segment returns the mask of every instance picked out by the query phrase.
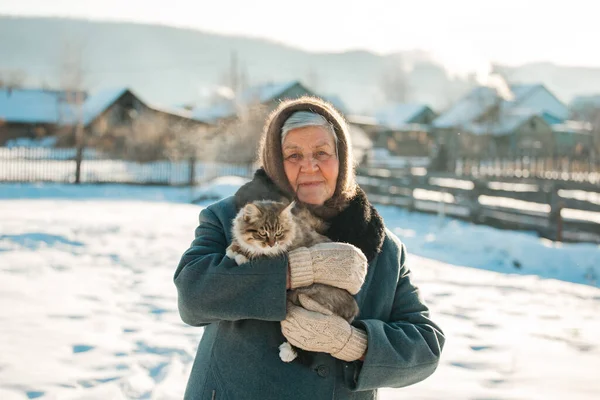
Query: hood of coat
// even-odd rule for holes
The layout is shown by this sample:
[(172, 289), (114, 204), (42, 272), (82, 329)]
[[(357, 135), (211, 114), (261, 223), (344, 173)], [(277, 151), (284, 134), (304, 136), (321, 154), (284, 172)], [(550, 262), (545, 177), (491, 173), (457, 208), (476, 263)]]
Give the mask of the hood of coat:
[(319, 98), (305, 96), (298, 99), (284, 101), (271, 114), (267, 119), (261, 140), (259, 152), (259, 161), (266, 174), (280, 190), (290, 196), (294, 193), (285, 173), (284, 169), (281, 138), (282, 127), (288, 118), (297, 111), (308, 111), (319, 114), (332, 124), (337, 137), (337, 154), (339, 162), (339, 170), (334, 193), (323, 205), (310, 207), (314, 214), (322, 217), (329, 218), (342, 210), (350, 199), (354, 197), (356, 190), (354, 166), (350, 136), (348, 127), (343, 117), (333, 106)]

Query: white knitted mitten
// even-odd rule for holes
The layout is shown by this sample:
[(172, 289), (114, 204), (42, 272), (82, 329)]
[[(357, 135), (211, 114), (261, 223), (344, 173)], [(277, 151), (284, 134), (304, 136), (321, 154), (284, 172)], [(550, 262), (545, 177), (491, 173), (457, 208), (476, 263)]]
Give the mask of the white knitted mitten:
[(314, 283), (320, 283), (344, 289), (353, 295), (358, 293), (364, 281), (367, 270), (367, 260), (361, 250), (351, 244), (334, 242), (318, 244), (309, 248), (302, 247), (289, 252), (288, 256), (290, 271), (290, 284), (292, 289), (308, 286)]
[(286, 319), (281, 322), (282, 333), (292, 345), (305, 350), (316, 352), (325, 352), (341, 360), (348, 361), (353, 361), (362, 357), (367, 348), (367, 335), (365, 331), (352, 326), (343, 318), (333, 315), (325, 315), (296, 306), (289, 303)]

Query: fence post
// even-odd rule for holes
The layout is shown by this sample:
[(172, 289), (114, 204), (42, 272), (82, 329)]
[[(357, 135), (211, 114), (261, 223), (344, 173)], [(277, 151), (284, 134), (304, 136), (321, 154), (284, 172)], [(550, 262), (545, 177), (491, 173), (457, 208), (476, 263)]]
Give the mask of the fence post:
[(82, 144), (78, 144), (76, 154), (75, 160), (76, 164), (75, 178), (75, 182), (76, 184), (80, 184), (81, 180), (81, 167), (83, 156), (83, 148)]
[(561, 211), (564, 206), (564, 202), (563, 202), (558, 194), (559, 188), (556, 184), (552, 184), (550, 188), (549, 196), (550, 204), (551, 209), (549, 215), (549, 229), (551, 233), (551, 238), (558, 242), (562, 242), (563, 238), (563, 220), (561, 215)]
[(189, 158), (189, 186), (195, 186), (195, 171), (196, 157), (197, 156), (193, 155)]

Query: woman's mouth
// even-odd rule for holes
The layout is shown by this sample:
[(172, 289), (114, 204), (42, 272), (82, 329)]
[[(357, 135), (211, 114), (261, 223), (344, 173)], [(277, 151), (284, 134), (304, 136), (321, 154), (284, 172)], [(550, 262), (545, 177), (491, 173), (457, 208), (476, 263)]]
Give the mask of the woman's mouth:
[(324, 182), (319, 181), (315, 181), (313, 182), (309, 182), (299, 183), (299, 186), (304, 187), (312, 187), (317, 186), (323, 183)]

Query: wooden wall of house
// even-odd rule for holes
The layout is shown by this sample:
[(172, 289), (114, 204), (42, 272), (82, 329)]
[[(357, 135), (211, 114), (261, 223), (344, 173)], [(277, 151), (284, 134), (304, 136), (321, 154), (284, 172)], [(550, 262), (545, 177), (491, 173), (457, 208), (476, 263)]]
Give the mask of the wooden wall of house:
[(380, 133), (375, 143), (376, 147), (387, 148), (390, 154), (400, 156), (426, 157), (430, 155), (431, 153), (433, 141), (428, 133), (424, 131), (395, 131), (387, 130)]
[(537, 157), (550, 156), (554, 155), (555, 143), (551, 127), (540, 118), (535, 117), (520, 126), (513, 134), (515, 138), (512, 144), (511, 154), (506, 154), (510, 156), (533, 156)]
[(49, 124), (32, 124), (12, 123), (0, 121), (0, 146), (4, 145), (11, 140), (20, 138), (41, 139), (55, 134), (57, 130), (56, 126)]

